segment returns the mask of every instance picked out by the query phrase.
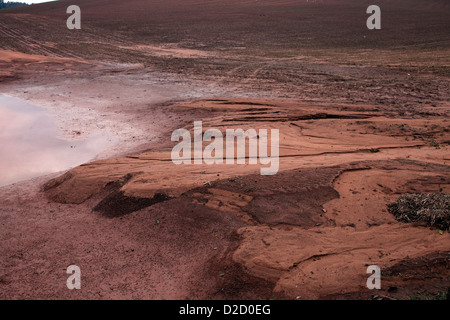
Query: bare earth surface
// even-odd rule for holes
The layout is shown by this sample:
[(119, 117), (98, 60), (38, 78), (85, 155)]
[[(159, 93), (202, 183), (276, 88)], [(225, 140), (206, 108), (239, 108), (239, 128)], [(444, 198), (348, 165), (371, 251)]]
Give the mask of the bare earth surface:
[[(450, 76), (449, 3), (443, 0), (378, 1), (383, 13), (383, 30), (369, 31), (365, 25), (367, 1), (225, 1), (79, 1), (69, 1), (82, 7), (82, 30), (68, 30), (65, 26), (67, 1), (0, 11), (0, 93), (20, 98), (54, 111), (61, 138), (73, 140), (100, 133), (116, 136), (121, 141), (108, 150), (101, 150), (94, 161), (69, 170), (0, 188), (0, 299), (370, 299), (375, 294), (386, 299), (407, 299), (426, 292), (446, 292), (450, 286), (450, 234), (421, 224), (398, 223), (386, 207), (404, 193), (450, 193)], [(174, 165), (171, 160), (171, 133), (178, 128), (192, 130), (194, 121), (203, 120), (203, 129), (280, 129), (280, 171), (274, 176), (260, 176), (260, 165)], [(382, 268), (382, 289), (376, 292), (366, 289), (367, 266), (375, 264)], [(82, 271), (82, 290), (68, 290), (66, 268), (75, 263)]]

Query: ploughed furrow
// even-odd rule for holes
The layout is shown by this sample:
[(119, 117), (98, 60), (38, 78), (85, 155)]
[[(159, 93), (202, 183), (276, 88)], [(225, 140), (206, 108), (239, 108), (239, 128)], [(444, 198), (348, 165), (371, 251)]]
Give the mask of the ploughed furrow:
[(37, 42), (33, 40), (29, 37), (24, 35), (0, 22), (0, 29), (1, 27), (3, 37), (10, 38), (5, 42), (12, 43), (17, 45), (18, 49), (27, 51), (34, 54), (50, 56), (64, 57), (60, 54), (59, 54), (50, 48)]
[[(123, 45), (124, 46), (131, 45), (131, 42), (126, 40), (123, 36), (112, 32), (108, 30), (103, 30), (87, 25), (87, 23), (82, 23), (82, 30), (69, 30), (66, 28), (65, 21), (57, 20), (41, 16), (38, 17), (30, 15), (27, 19), (22, 19), (19, 17), (12, 17), (21, 28), (25, 28), (27, 30), (46, 30), (46, 41), (61, 43), (61, 37), (65, 39), (65, 42), (74, 44), (77, 43), (105, 44)], [(60, 48), (52, 48), (56, 51), (60, 52), (64, 55), (78, 57), (72, 51)], [(57, 32), (52, 32), (53, 29)], [(54, 37), (56, 33), (57, 38)]]
[[(61, 35), (54, 32), (55, 28), (58, 28), (58, 22), (51, 20), (38, 18), (25, 19), (20, 17), (10, 16), (3, 16), (0, 23), (1, 35), (1, 47), (4, 49), (9, 49), (26, 53), (58, 57), (79, 58), (79, 56), (68, 50), (56, 47), (57, 43), (60, 41)], [(59, 27), (61, 28), (65, 28), (65, 24)]]
[(25, 53), (51, 56), (83, 59), (85, 58), (112, 57), (116, 57), (123, 54), (123, 50), (116, 50), (121, 46), (131, 46), (132, 42), (128, 39), (120, 34), (99, 28), (83, 24), (81, 30), (68, 30), (64, 20), (58, 20), (40, 16), (27, 15), (25, 19), (22, 15), (2, 15), (2, 22), (0, 25), (2, 32), (0, 39), (2, 48), (25, 52)]

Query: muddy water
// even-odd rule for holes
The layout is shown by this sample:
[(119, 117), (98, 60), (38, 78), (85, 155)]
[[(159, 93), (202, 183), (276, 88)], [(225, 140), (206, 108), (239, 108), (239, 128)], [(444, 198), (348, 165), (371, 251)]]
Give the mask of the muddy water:
[(30, 104), (22, 100), (0, 95), (0, 187), (5, 185), (51, 173), (66, 170), (91, 160), (98, 154), (115, 143), (117, 139), (103, 134), (93, 135), (84, 140), (69, 141), (58, 138), (58, 131), (55, 120), (47, 110)]

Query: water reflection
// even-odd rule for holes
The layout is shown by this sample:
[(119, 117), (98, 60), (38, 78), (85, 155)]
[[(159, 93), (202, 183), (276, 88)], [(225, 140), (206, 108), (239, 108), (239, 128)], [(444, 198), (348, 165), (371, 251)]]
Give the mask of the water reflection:
[(69, 141), (57, 138), (58, 131), (54, 120), (45, 109), (40, 108), (18, 99), (0, 95), (0, 186), (2, 186), (50, 173), (62, 171), (92, 160), (96, 155), (113, 144), (115, 139), (100, 134), (91, 136), (87, 140)]

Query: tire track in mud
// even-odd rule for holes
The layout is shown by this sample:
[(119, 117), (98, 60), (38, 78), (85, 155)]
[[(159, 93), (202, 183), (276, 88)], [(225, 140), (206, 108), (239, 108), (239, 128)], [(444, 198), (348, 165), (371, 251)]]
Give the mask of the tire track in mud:
[(0, 27), (2, 30), (3, 35), (6, 35), (6, 37), (11, 38), (13, 43), (17, 43), (22, 46), (29, 50), (34, 54), (53, 56), (60, 57), (65, 57), (61, 53), (57, 53), (58, 49), (51, 48), (33, 40), (28, 36), (26, 36), (15, 30), (0, 22)]
[[(119, 46), (131, 46), (134, 42), (126, 39), (124, 36), (118, 35), (113, 33), (109, 30), (98, 27), (91, 26), (86, 23), (82, 23), (82, 30), (67, 30), (65, 23), (61, 24), (60, 22), (44, 17), (39, 17), (39, 19), (32, 15), (27, 21), (21, 21), (19, 22), (27, 24), (31, 27), (38, 25), (47, 27), (52, 25), (57, 26), (62, 30), (61, 36), (65, 36), (68, 40), (67, 44), (74, 43), (78, 43), (89, 47), (89, 50), (86, 50), (84, 54), (78, 51), (78, 54), (74, 54), (72, 50), (68, 49), (60, 49), (62, 48), (55, 49), (71, 57), (83, 59), (88, 59), (94, 54), (101, 56), (108, 55), (115, 58), (122, 56), (117, 50), (122, 51)], [(75, 32), (82, 32), (78, 35), (82, 38), (73, 38), (71, 34)]]
[[(104, 55), (107, 51), (111, 55), (115, 56), (113, 47), (120, 45), (129, 45), (130, 41), (127, 41), (124, 37), (110, 34), (106, 31), (101, 33), (95, 28), (83, 25), (81, 32), (81, 38), (74, 37), (64, 24), (49, 18), (29, 16), (25, 18), (17, 16), (6, 16), (0, 24), (0, 28), (2, 31), (2, 35), (7, 39), (2, 41), (4, 43), (3, 48), (15, 50), (24, 50), (33, 54), (45, 55), (57, 57), (63, 57), (81, 59), (94, 54)], [(56, 36), (68, 38), (67, 44), (74, 43), (89, 44), (90, 48), (86, 50), (86, 54), (75, 53), (73, 50), (54, 47), (50, 45), (46, 45), (43, 39), (33, 40), (34, 33), (27, 30), (46, 30), (48, 36), (53, 28), (55, 30), (62, 29), (56, 32)], [(107, 45), (107, 48), (102, 48), (103, 44)], [(53, 43), (50, 39), (48, 42)], [(59, 43), (55, 41), (55, 45)]]
[[(59, 57), (80, 58), (80, 56), (75, 54), (70, 51), (43, 44), (43, 41), (35, 40), (31, 39), (32, 35), (25, 35), (25, 32), (22, 30), (44, 30), (48, 29), (51, 25), (59, 25), (55, 21), (44, 17), (40, 17), (38, 18), (31, 15), (27, 15), (26, 19), (15, 16), (10, 17), (14, 22), (9, 25), (15, 25), (15, 29), (9, 27), (9, 33), (15, 35), (14, 39), (18, 39), (15, 37), (20, 37), (27, 45), (33, 48), (40, 48), (43, 52), (53, 56)], [(47, 33), (50, 33), (50, 30), (47, 30)], [(4, 24), (3, 28), (7, 28)]]
[[(102, 30), (105, 32), (98, 32), (101, 30), (100, 28), (92, 27), (83, 22), (81, 30), (84, 36), (88, 35), (87, 40), (94, 42), (125, 44), (128, 44), (132, 42), (126, 40), (124, 37), (109, 33), (109, 30)], [(62, 23), (58, 20), (51, 19), (46, 17), (39, 16), (39, 18), (32, 16), (26, 18), (28, 20), (20, 20), (19, 24), (20, 23), (29, 25), (31, 27), (41, 26), (45, 27), (52, 26), (58, 26), (63, 30), (69, 35), (73, 32), (78, 32), (76, 31), (72, 31), (67, 29), (65, 23), (66, 22)], [(15, 20), (19, 18), (14, 17)]]

